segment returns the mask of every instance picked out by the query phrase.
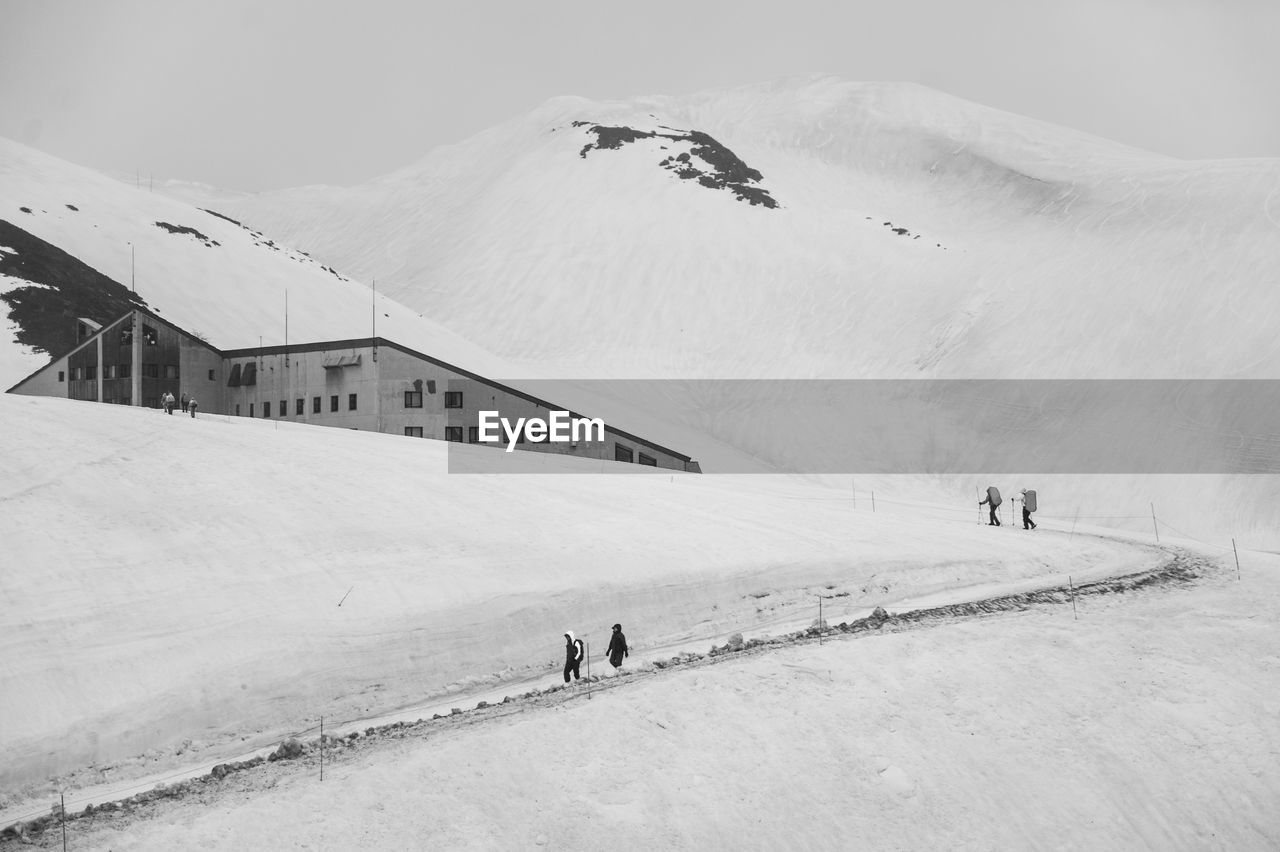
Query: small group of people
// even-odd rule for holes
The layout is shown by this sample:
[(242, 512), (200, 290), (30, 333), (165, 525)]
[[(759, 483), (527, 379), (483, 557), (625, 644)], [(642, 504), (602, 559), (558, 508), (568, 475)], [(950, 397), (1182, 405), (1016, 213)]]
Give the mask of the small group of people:
[[(195, 415), (197, 403), (194, 397), (183, 393), (181, 397), (181, 402), (183, 413), (189, 413), (193, 419)], [(166, 391), (161, 398), (161, 404), (167, 414), (172, 415), (176, 401), (174, 395), (170, 392)]]
[[(1024, 488), (1020, 492), (1022, 504), (1022, 514), (1024, 530), (1031, 530), (1037, 527), (1031, 516), (1038, 508), (1036, 491)], [(988, 505), (990, 520), (988, 525), (1001, 526), (1001, 522), (997, 514), (997, 508), (1003, 503), (999, 490), (996, 486), (992, 485), (987, 488), (987, 495), (985, 499), (979, 502), (979, 506)]]
[[(574, 631), (566, 631), (564, 635), (566, 642), (566, 658), (563, 675), (565, 683), (569, 683), (571, 679), (576, 680), (580, 678), (579, 668), (586, 655), (584, 642), (575, 636)], [(621, 624), (615, 624), (605, 654), (614, 669), (620, 668), (624, 657), (629, 657), (629, 650)]]

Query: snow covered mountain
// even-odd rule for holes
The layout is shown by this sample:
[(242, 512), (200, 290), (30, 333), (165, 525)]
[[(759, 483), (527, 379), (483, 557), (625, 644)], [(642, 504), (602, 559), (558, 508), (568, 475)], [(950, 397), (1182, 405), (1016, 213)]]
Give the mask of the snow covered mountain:
[(1272, 279), (1280, 257), (1280, 159), (1186, 163), (959, 100), (918, 86), (801, 78), (773, 84), (611, 103), (564, 97), (377, 180), (349, 188), (313, 187), (217, 201), (220, 209), (364, 281), (377, 276), (381, 291), (500, 355), (566, 366), (579, 376), (693, 377), (1256, 378), (1280, 376), (1275, 326), (1280, 300)]

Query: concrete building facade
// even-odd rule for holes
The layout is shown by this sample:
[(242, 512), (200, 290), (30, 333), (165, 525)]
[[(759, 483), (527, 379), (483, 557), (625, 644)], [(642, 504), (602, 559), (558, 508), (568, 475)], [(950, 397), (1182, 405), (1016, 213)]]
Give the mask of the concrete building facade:
[[(514, 425), (518, 417), (548, 419), (565, 408), (379, 337), (223, 351), (145, 310), (136, 309), (102, 327), (86, 319), (78, 320), (76, 347), (8, 390), (13, 393), (157, 408), (164, 393), (197, 398), (200, 412), (290, 421), (465, 443), (481, 443), (480, 411), (496, 411)], [(562, 442), (518, 440), (516, 449), (633, 463), (674, 470), (701, 472), (697, 462), (678, 452), (605, 424), (603, 440), (593, 433), (592, 439)], [(493, 447), (506, 449), (506, 437)]]

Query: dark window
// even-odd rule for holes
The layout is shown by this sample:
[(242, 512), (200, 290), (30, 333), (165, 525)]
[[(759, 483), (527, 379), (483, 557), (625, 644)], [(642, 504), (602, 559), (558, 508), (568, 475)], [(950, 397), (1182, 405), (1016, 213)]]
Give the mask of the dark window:
[[(118, 378), (118, 365), (106, 365), (104, 368), (104, 379), (113, 379)], [(108, 401), (113, 403), (114, 399)]]
[(463, 431), (461, 426), (445, 426), (445, 440), (453, 442), (463, 442)]
[(629, 463), (633, 461), (633, 450), (630, 448), (619, 444), (615, 444), (615, 461), (627, 462)]
[(132, 325), (122, 327), (121, 335), (121, 345), (124, 346), (131, 344), (133, 336), (133, 330)]
[(305, 398), (297, 398), (295, 408), (296, 415), (300, 416), (305, 413)]
[(287, 414), (287, 400), (280, 400), (278, 412), (280, 417), (285, 417)]
[(254, 410), (255, 404), (250, 402), (249, 407), (249, 417), (252, 418), (256, 415)]
[(470, 426), (468, 429), (468, 443), (479, 443), (479, 426)]
[(256, 385), (256, 381), (257, 365), (253, 361), (244, 365), (244, 367), (241, 378), (241, 384), (244, 386), (251, 386)]
[(421, 438), (423, 437), (423, 428), (419, 426), (417, 427), (404, 427), (404, 434), (407, 436)]
[(85, 378), (88, 380), (96, 380), (97, 376), (97, 365), (89, 365), (85, 367)]
[(141, 375), (146, 378), (159, 378), (159, 365), (155, 363), (144, 363), (142, 366), (142, 371)]
[(178, 365), (165, 365), (164, 370), (164, 377), (167, 379), (179, 379)]
[(231, 387), (241, 386), (242, 365), (237, 363), (233, 365), (228, 380), (227, 385)]
[(421, 391), (404, 391), (404, 406), (407, 408), (422, 408), (423, 404)]
[(131, 374), (131, 364), (124, 364), (118, 365), (118, 378), (129, 378)]
[(312, 413), (321, 413), (321, 396), (315, 396), (312, 400)]
[(235, 415), (240, 417), (241, 413), (241, 405), (237, 403), (236, 405), (235, 403)]
[(155, 328), (147, 324), (143, 324), (143, 340), (146, 345), (157, 345), (157, 333)]
[(58, 371), (58, 382), (60, 383), (64, 382), (64, 371)]
[(444, 395), (445, 399), (444, 408), (463, 408), (463, 393), (458, 391), (446, 391)]
[(215, 370), (209, 368), (208, 373), (208, 380), (211, 381), (215, 380)]
[(339, 399), (338, 395), (330, 395), (330, 411), (335, 412), (339, 410)]
[(641, 465), (652, 466), (656, 467), (657, 463), (656, 459), (643, 453), (639, 453), (638, 458), (638, 463)]
[(357, 394), (348, 394), (348, 410), (357, 410)]
[(262, 416), (265, 418), (270, 418), (271, 405), (270, 401), (264, 401), (262, 410), (263, 412)]

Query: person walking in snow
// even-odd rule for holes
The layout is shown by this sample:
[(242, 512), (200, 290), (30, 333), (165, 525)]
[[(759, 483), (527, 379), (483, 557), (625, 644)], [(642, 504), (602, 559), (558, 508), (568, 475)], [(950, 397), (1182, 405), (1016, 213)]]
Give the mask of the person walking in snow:
[(574, 680), (579, 679), (579, 666), (585, 655), (584, 643), (575, 637), (574, 631), (567, 631), (564, 635), (566, 639), (566, 660), (563, 675), (565, 683), (569, 683), (571, 672)]
[(191, 418), (195, 419), (196, 413), (197, 403), (196, 398), (192, 397), (188, 401), (188, 408)]
[(615, 669), (619, 669), (625, 656), (629, 656), (629, 650), (620, 623), (612, 626), (612, 633), (606, 653), (610, 663)]
[(989, 512), (990, 520), (988, 525), (993, 525), (1000, 526), (1001, 523), (997, 515), (997, 508), (1002, 504), (1002, 499), (998, 489), (993, 485), (987, 488), (987, 498), (980, 502), (978, 506), (985, 505), (989, 505)]
[(188, 410), (189, 400), (188, 394), (184, 392), (181, 396), (180, 400), (183, 412), (187, 413)]
[(166, 391), (163, 395), (161, 401), (166, 413), (171, 416), (173, 412), (173, 408), (175, 400), (172, 394)]
[(1025, 488), (1021, 490), (1022, 504), (1022, 514), (1024, 530), (1028, 530), (1035, 529), (1037, 526), (1031, 518), (1032, 513), (1037, 511), (1037, 495), (1035, 490), (1029, 490)]

